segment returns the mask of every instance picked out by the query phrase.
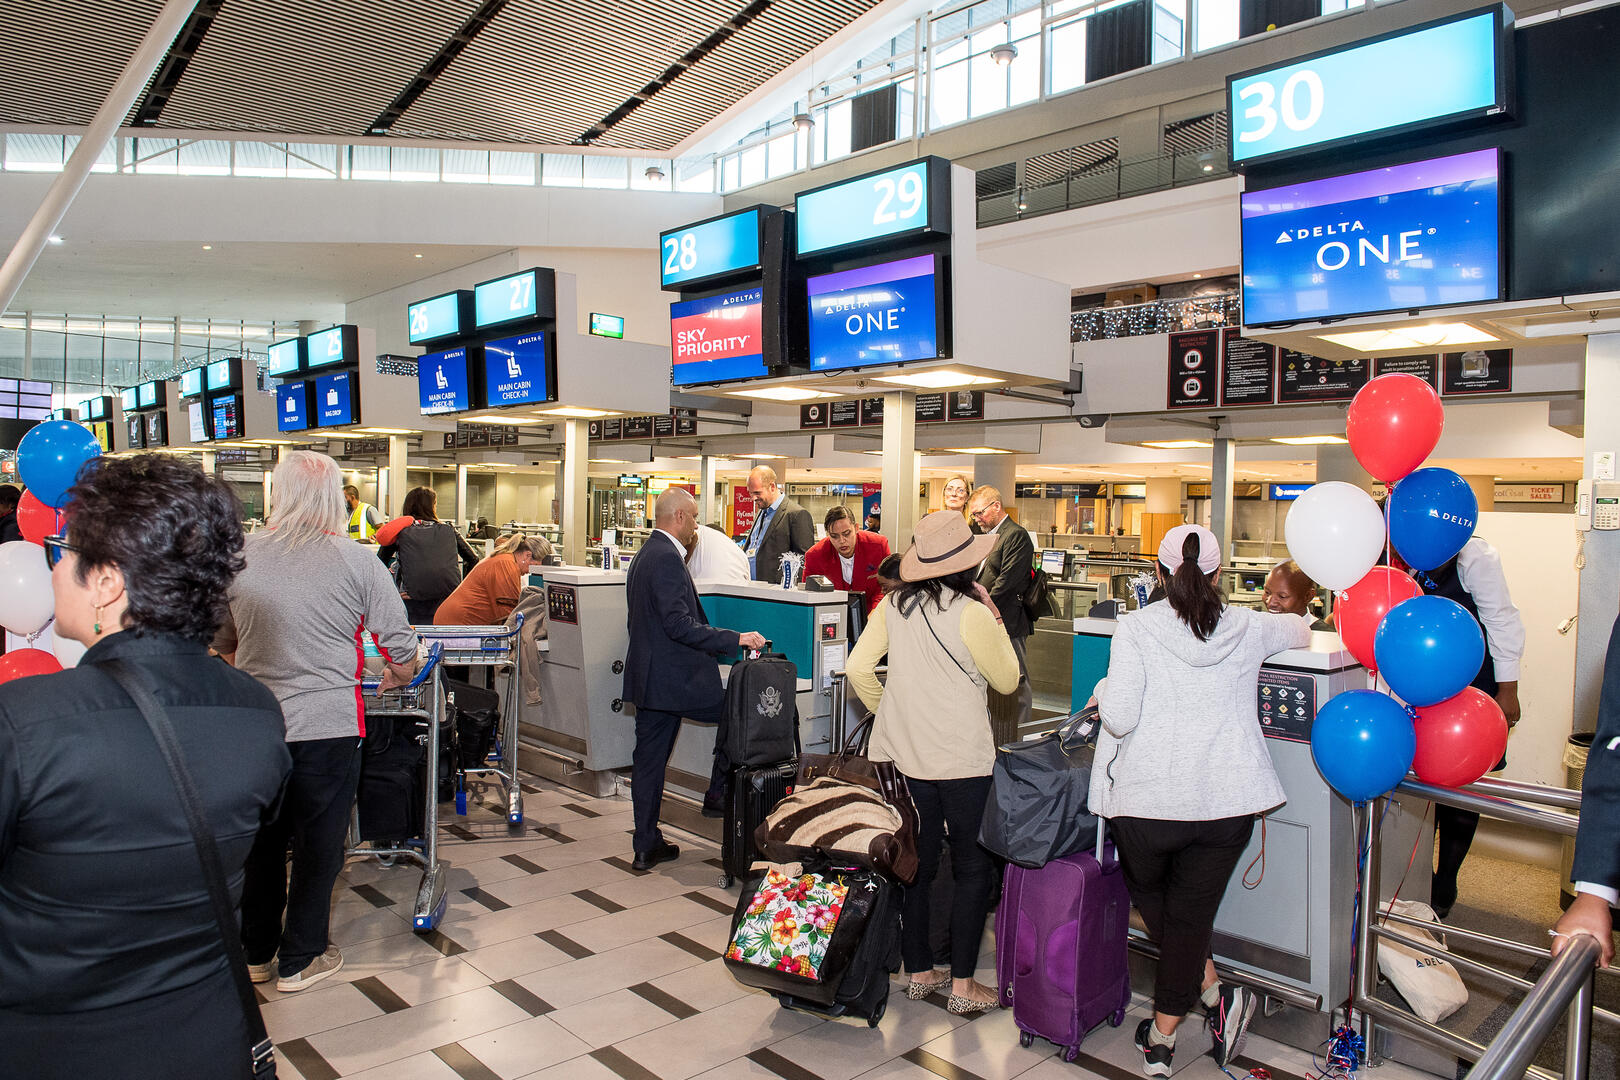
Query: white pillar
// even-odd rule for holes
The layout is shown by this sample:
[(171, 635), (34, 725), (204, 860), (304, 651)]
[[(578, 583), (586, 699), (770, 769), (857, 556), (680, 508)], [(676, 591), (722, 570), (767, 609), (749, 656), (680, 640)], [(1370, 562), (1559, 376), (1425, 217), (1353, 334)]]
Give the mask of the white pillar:
[(388, 507), (387, 514), (390, 519), (401, 516), (404, 509), (403, 505), (408, 489), (407, 468), (408, 440), (406, 436), (390, 435), (388, 439)]
[(722, 506), (717, 513), (715, 502), (715, 490), (718, 480), (718, 460), (714, 455), (705, 454), (700, 458), (698, 498), (701, 522), (705, 524), (719, 520), (724, 511)]
[[(1583, 534), (1585, 566), (1580, 572), (1575, 670), (1574, 730), (1594, 731), (1609, 639), (1620, 605), (1620, 531), (1591, 531)], [(1620, 400), (1620, 334), (1594, 335), (1588, 339), (1585, 367), (1584, 476), (1596, 479), (1594, 457), (1597, 453), (1620, 454), (1620, 410), (1613, 404)]]
[(973, 481), (975, 488), (988, 485), (995, 488), (1001, 493), (1005, 509), (1011, 512), (1016, 508), (1016, 470), (1015, 455), (979, 455), (974, 458)]
[(1374, 480), (1355, 457), (1349, 446), (1345, 444), (1325, 444), (1316, 447), (1316, 471), (1315, 482), (1338, 481), (1348, 483), (1371, 492)]
[(588, 477), (588, 422), (582, 419), (571, 418), (564, 421), (564, 442), (560, 501), (561, 509), (561, 553), (566, 564), (584, 565), (589, 528), (587, 499)]
[(1233, 554), (1232, 544), (1234, 507), (1233, 490), (1235, 459), (1235, 444), (1230, 438), (1216, 437), (1213, 441), (1210, 492), (1211, 507), (1210, 524), (1211, 532), (1216, 536), (1223, 559), (1230, 560)]
[(915, 436), (915, 393), (911, 391), (890, 391), (885, 393), (882, 427), (882, 461), (880, 502), (882, 533), (889, 539), (891, 550), (901, 552), (911, 543), (917, 519), (917, 495), (920, 471)]
[(463, 528), (467, 523), (467, 501), (468, 473), (466, 464), (458, 463), (455, 468), (455, 512), (457, 528)]
[(272, 506), (273, 490), (272, 486), (273, 476), (273, 470), (264, 470), (263, 475), (264, 509), (264, 519), (268, 520)]
[(200, 462), (203, 472), (207, 475), (215, 475), (216, 455), (214, 451), (210, 450), (205, 450), (200, 455)]

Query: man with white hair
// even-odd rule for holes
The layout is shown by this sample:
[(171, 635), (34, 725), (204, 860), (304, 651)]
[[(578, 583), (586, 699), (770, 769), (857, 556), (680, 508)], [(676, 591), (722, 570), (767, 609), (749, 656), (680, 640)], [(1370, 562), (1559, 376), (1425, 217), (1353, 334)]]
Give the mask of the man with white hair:
[[(341, 969), (344, 959), (328, 936), (332, 887), (342, 866), (345, 836), (359, 781), (365, 713), (356, 674), (364, 666), (362, 640), (372, 640), (387, 663), (383, 689), (402, 686), (414, 676), (417, 641), (395, 584), (372, 550), (347, 540), (342, 475), (330, 456), (307, 451), (285, 453), (272, 475), (272, 507), (266, 527), (248, 536), (243, 552), (245, 567), (230, 589), (230, 610), (213, 646), (221, 656), (264, 683), (281, 703), (293, 766), (276, 820), (262, 827), (246, 862), (242, 898), (242, 939), (253, 982), (271, 981), (284, 993), (306, 989)], [(286, 867), (289, 846), (292, 852), (290, 884)]]
[(815, 542), (814, 528), (810, 512), (782, 492), (776, 473), (768, 466), (756, 466), (748, 475), (747, 488), (756, 506), (755, 521), (743, 546), (748, 556), (754, 580), (776, 583), (780, 581), (782, 556), (789, 551), (804, 555)]
[[(629, 640), (625, 661), (623, 698), (635, 706), (636, 741), (633, 753), (632, 778), (634, 869), (645, 870), (679, 856), (678, 846), (666, 842), (659, 828), (665, 770), (684, 716), (700, 722), (720, 724), (724, 699), (716, 657), (765, 646), (762, 634), (721, 629), (709, 625), (683, 559), (698, 529), (696, 500), (683, 488), (668, 488), (655, 503), (655, 529), (632, 559), (627, 578), (627, 617)], [(718, 740), (715, 776), (723, 784), (725, 763), (720, 758)]]

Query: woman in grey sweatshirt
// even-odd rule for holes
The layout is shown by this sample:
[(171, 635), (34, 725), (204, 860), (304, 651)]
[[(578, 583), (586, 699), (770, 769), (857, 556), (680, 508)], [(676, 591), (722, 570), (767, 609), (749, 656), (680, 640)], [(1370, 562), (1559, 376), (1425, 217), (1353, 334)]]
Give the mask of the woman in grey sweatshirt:
[(1102, 725), (1090, 787), (1090, 809), (1109, 821), (1131, 896), (1160, 952), (1155, 986), (1155, 1018), (1141, 1023), (1135, 1038), (1148, 1076), (1169, 1076), (1176, 1028), (1200, 999), (1209, 1008), (1217, 1063), (1223, 1067), (1237, 1051), (1256, 1003), (1244, 987), (1221, 987), (1209, 958), (1210, 938), (1220, 899), (1252, 832), (1254, 817), (1286, 799), (1264, 743), (1254, 704), (1259, 669), (1268, 655), (1309, 644), (1309, 625), (1302, 617), (1227, 607), (1214, 582), (1222, 558), (1214, 535), (1199, 525), (1172, 528), (1160, 545), (1158, 570), (1167, 597), (1120, 620), (1112, 641), (1108, 676), (1097, 692)]

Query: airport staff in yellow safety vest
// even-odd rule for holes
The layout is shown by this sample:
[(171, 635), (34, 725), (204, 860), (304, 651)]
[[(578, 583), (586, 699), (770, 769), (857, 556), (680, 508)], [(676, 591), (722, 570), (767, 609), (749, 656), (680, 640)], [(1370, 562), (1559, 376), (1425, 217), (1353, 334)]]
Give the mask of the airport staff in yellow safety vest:
[(359, 500), (359, 489), (353, 485), (345, 485), (343, 489), (345, 501), (350, 512), (350, 516), (347, 526), (347, 535), (352, 539), (367, 543), (373, 542), (373, 534), (385, 522), (376, 508)]

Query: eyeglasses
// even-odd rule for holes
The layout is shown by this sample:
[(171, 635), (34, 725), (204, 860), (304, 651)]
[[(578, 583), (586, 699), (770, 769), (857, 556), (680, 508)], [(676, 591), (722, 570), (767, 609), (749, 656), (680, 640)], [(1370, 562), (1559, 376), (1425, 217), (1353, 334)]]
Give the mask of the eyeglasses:
[(67, 542), (63, 535), (53, 535), (43, 539), (42, 544), (48, 568), (53, 568), (61, 560), (63, 550), (79, 553), (81, 549)]
[(969, 516), (976, 520), (980, 519), (984, 515), (994, 506), (999, 505), (996, 503), (990, 503), (975, 509), (968, 510)]

